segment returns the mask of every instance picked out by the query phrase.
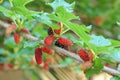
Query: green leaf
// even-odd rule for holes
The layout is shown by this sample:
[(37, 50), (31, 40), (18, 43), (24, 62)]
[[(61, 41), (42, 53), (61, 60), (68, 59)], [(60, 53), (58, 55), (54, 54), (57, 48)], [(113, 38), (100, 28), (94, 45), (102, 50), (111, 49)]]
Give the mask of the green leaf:
[(33, 16), (37, 19), (36, 20), (42, 23), (46, 24), (50, 25), (48, 24), (52, 24), (52, 22), (51, 22), (49, 17), (46, 15), (49, 13), (44, 13), (40, 15), (37, 15)]
[(37, 26), (33, 28), (32, 33), (38, 37), (43, 37), (43, 39), (46, 35), (47, 37), (47, 35), (46, 31), (45, 31), (43, 26)]
[(114, 59), (116, 61), (120, 62), (120, 49), (118, 48), (113, 48), (115, 49), (111, 49), (111, 54), (112, 52), (111, 56), (113, 60)]
[(48, 3), (53, 9), (55, 12), (56, 10), (59, 6), (63, 6), (65, 10), (69, 12), (73, 12), (73, 7), (74, 9), (75, 2), (74, 2), (70, 4), (66, 2), (63, 0), (55, 0), (51, 3)]
[[(32, 11), (27, 9), (26, 7), (22, 6), (15, 6), (17, 7), (13, 7), (10, 9), (18, 15), (20, 15), (20, 18), (29, 19), (31, 20), (32, 19), (34, 18), (32, 17), (42, 12)], [(28, 13), (29, 13), (29, 14), (28, 15)], [(17, 17), (17, 16), (16, 15), (16, 17)]]
[(10, 0), (8, 1), (12, 2), (14, 6), (24, 6), (29, 3), (35, 0)]
[(94, 69), (88, 69), (86, 73), (85, 74), (87, 78), (89, 78), (94, 75), (99, 73), (99, 71)]
[(100, 72), (103, 68), (104, 64), (103, 66), (102, 61), (100, 58), (96, 58), (93, 63), (93, 67), (89, 69), (88, 70), (86, 73), (86, 77), (88, 78), (93, 75), (96, 74), (100, 73)]
[(93, 65), (94, 69), (100, 70), (99, 71), (103, 69), (103, 64), (101, 59), (100, 58), (96, 58), (93, 63)]
[(86, 27), (86, 30), (89, 34), (92, 28), (92, 25), (90, 25)]
[(110, 39), (110, 40), (112, 44), (111, 46), (115, 47), (120, 46), (120, 41)]
[(33, 55), (34, 53), (34, 48), (30, 48), (26, 47), (28, 48), (21, 48), (23, 49), (19, 50), (19, 54), (22, 55)]
[(17, 47), (17, 46), (14, 41), (14, 39), (15, 38), (11, 37), (4, 40), (4, 45), (9, 48), (13, 48)]
[(105, 62), (109, 63), (113, 65), (115, 65), (115, 61), (114, 63), (111, 56), (111, 54), (107, 53), (106, 54), (102, 54), (98, 57), (104, 62)]
[(68, 21), (72, 19), (79, 19), (79, 17), (78, 17), (73, 14), (66, 11), (65, 10), (62, 6), (61, 6), (57, 8), (55, 13), (58, 15), (52, 14), (48, 14), (48, 17), (52, 19), (52, 20), (61, 21), (63, 22)]
[(106, 39), (102, 36), (91, 35), (90, 38), (91, 36), (91, 40), (88, 42), (95, 45), (96, 46), (102, 47), (106, 46), (110, 46), (111, 45), (111, 41), (108, 39)]
[(24, 48), (28, 48), (26, 47), (32, 48), (36, 47), (40, 42), (39, 39), (38, 41), (32, 42), (26, 41), (24, 44)]
[(1, 12), (7, 17), (12, 18), (14, 14), (13, 13), (13, 12), (1, 6), (0, 7), (0, 12)]

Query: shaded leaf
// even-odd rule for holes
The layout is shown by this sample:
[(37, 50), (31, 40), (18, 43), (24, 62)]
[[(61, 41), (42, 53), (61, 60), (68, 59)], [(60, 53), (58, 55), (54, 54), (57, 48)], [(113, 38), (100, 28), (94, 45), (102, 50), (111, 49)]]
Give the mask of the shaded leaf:
[(24, 44), (24, 48), (28, 48), (26, 47), (32, 48), (36, 47), (40, 42), (39, 39), (38, 41), (32, 42), (26, 41)]

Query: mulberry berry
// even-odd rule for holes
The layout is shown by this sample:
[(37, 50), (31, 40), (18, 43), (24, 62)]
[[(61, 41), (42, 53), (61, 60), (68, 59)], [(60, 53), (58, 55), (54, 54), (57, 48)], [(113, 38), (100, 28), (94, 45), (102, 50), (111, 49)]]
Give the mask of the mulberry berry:
[(55, 29), (54, 32), (59, 35), (60, 35), (61, 29)]
[(48, 54), (53, 55), (54, 53), (54, 51), (48, 47), (47, 46), (43, 46), (42, 49), (42, 51)]
[(14, 35), (14, 40), (16, 44), (19, 44), (20, 42), (20, 35), (19, 34), (15, 32)]
[(84, 49), (80, 49), (79, 51), (78, 49), (78, 54), (86, 63), (86, 61), (90, 61), (89, 55), (88, 54)]
[(69, 50), (69, 47), (67, 46), (65, 46), (61, 44), (57, 41), (55, 43), (56, 47), (57, 46), (64, 49)]
[(41, 64), (42, 62), (42, 52), (41, 48), (36, 48), (35, 51), (35, 57), (37, 64)]
[(48, 30), (48, 35), (53, 35), (54, 34), (52, 28), (50, 26)]
[(31, 34), (30, 33), (26, 28), (22, 28), (21, 31), (27, 34)]
[(64, 38), (60, 37), (58, 40), (59, 43), (65, 46), (71, 46), (72, 45), (72, 41)]
[(49, 35), (49, 36), (45, 38), (44, 42), (46, 45), (50, 45), (54, 42), (55, 38), (53, 35)]

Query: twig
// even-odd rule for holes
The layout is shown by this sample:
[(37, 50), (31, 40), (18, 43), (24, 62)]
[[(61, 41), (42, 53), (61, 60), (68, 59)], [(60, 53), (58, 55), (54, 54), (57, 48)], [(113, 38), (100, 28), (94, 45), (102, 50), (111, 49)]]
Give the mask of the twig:
[[(65, 55), (73, 58), (81, 63), (85, 62), (76, 54), (63, 49), (55, 46), (52, 47), (56, 52), (61, 53)], [(120, 75), (120, 72), (114, 69), (104, 66), (103, 71), (104, 71), (113, 75)], [(31, 41), (35, 41), (39, 39), (31, 35), (25, 34), (22, 33), (21, 35), (25, 38), (26, 38)], [(0, 25), (4, 27), (5, 28), (7, 28), (11, 25), (0, 20)], [(42, 41), (42, 43), (43, 43), (43, 42)]]

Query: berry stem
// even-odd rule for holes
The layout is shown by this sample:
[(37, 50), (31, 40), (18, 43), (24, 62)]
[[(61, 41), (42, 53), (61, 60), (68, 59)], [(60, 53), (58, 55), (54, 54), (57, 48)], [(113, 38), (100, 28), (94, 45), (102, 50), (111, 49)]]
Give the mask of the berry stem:
[(59, 35), (62, 35), (70, 30), (70, 28), (69, 28), (65, 30)]

